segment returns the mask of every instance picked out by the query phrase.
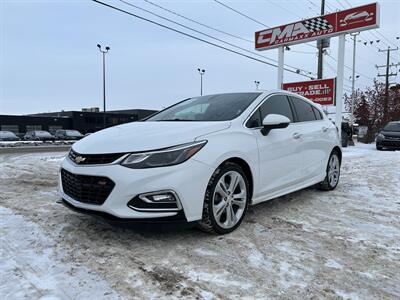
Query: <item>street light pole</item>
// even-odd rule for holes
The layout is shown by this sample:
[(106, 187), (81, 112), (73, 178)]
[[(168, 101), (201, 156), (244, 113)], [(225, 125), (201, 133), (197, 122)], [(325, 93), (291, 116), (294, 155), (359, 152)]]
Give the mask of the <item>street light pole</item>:
[(205, 72), (205, 70), (203, 69), (197, 68), (199, 69), (197, 69), (200, 75), (201, 80), (200, 81), (200, 91), (202, 97), (203, 91), (203, 76)]
[(260, 90), (259, 89), (259, 87), (260, 81), (254, 81), (254, 82), (256, 86), (256, 91)]
[(103, 68), (103, 128), (106, 128), (106, 93), (105, 74), (106, 70), (105, 67), (105, 55), (110, 49), (110, 47), (106, 46), (104, 51), (102, 48), (100, 44), (97, 44), (97, 46), (102, 54)]

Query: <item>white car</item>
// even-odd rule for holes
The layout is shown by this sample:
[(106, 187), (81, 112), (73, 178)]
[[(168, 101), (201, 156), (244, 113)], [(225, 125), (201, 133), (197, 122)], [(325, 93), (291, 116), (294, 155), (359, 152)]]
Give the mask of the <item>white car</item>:
[(127, 221), (174, 221), (197, 222), (203, 230), (222, 234), (231, 232), (240, 225), (249, 206), (317, 184), (324, 190), (333, 190), (338, 184), (342, 157), (337, 128), (325, 115), (318, 105), (298, 95), (279, 89), (265, 92), (233, 93), (212, 95), (190, 98), (165, 109), (143, 121), (120, 125), (97, 132), (75, 143), (62, 164), (60, 175), (60, 192), (64, 204), (77, 211), (102, 216), (110, 220)]

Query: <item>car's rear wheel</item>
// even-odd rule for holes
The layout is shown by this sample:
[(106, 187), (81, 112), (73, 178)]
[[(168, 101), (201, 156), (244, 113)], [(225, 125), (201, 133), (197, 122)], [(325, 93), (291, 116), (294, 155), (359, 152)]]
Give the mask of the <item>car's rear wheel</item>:
[(249, 182), (245, 174), (239, 165), (228, 162), (219, 167), (212, 176), (209, 182), (206, 192), (204, 202), (202, 219), (199, 223), (200, 229), (209, 232), (224, 234), (231, 232), (239, 226), (243, 219), (247, 209), (250, 198), (249, 190)]
[(326, 170), (326, 176), (324, 180), (319, 184), (319, 188), (322, 190), (326, 190), (326, 191), (335, 189), (338, 184), (340, 175), (340, 161), (339, 154), (337, 150), (333, 150), (329, 158)]

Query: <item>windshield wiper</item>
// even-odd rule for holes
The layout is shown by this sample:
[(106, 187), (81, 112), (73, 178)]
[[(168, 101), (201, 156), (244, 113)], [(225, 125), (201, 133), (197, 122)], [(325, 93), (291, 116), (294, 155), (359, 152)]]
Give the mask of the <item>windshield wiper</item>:
[(194, 120), (182, 119), (176, 118), (174, 119), (168, 119), (156, 120), (159, 121), (196, 121)]

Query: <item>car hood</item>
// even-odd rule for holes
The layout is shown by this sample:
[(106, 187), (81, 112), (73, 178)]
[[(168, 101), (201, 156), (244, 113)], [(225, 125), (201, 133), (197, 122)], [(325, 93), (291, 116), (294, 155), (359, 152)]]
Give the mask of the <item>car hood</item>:
[(134, 122), (116, 126), (105, 129), (85, 137), (72, 145), (73, 150), (81, 154), (95, 154), (118, 153), (145, 151), (159, 149), (195, 141), (197, 137), (229, 128), (230, 121), (210, 122), (159, 121), (154, 122)]

